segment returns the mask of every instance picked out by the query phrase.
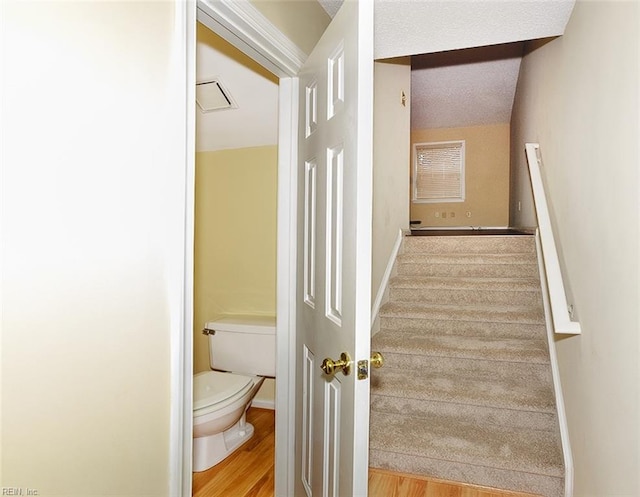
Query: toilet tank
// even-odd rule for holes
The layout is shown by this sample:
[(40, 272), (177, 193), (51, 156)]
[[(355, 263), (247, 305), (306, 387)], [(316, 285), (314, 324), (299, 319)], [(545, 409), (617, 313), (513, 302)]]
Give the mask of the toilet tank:
[(209, 354), (211, 367), (217, 370), (256, 375), (275, 377), (276, 322), (274, 317), (237, 315), (233, 316), (226, 316), (206, 323), (205, 329), (209, 331)]

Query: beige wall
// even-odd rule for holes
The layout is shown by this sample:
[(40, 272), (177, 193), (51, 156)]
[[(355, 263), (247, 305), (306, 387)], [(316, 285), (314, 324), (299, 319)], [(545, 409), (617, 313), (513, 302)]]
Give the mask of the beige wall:
[[(416, 143), (446, 141), (465, 140), (465, 155), (466, 197), (464, 202), (432, 203), (411, 203), (411, 220), (422, 220), (422, 226), (436, 227), (441, 226), (451, 227), (456, 226), (508, 226), (509, 216), (509, 124), (492, 125), (458, 128), (419, 130), (411, 130), (411, 146)], [(467, 217), (467, 212), (471, 212), (471, 217)], [(446, 212), (446, 219), (441, 216)], [(438, 212), (440, 217), (435, 217)]]
[[(407, 229), (409, 225), (409, 172), (405, 165), (409, 162), (410, 148), (410, 106), (411, 68), (409, 58), (374, 63), (374, 132), (373, 199), (372, 254), (372, 300), (375, 298), (400, 229)], [(406, 96), (406, 105), (402, 105), (401, 98), (402, 91)]]
[[(530, 226), (534, 219), (525, 167), (524, 142), (540, 142), (543, 162), (543, 174), (551, 200), (550, 208), (566, 284), (583, 330), (582, 335), (561, 340), (557, 343), (560, 369), (575, 467), (575, 496), (607, 496), (628, 497), (640, 495), (640, 427), (639, 396), (640, 392), (639, 261), (639, 135), (639, 15), (637, 2), (602, 2), (578, 1), (563, 37), (542, 45), (530, 46), (522, 65), (512, 120), (513, 191), (511, 213), (515, 225)], [(522, 211), (517, 210), (517, 201), (521, 201)]]
[(252, 4), (276, 27), (303, 51), (309, 54), (326, 29), (331, 19), (317, 1), (313, 0), (251, 0)]
[(184, 64), (185, 53), (174, 27), (174, 5), (169, 2), (4, 2), (2, 6), (3, 59), (2, 64), (2, 324), (1, 329), (2, 433), (1, 487), (30, 488), (40, 496), (177, 496), (170, 488), (171, 460), (178, 446), (171, 447), (171, 342), (182, 335), (183, 324), (185, 221)]
[(201, 331), (206, 321), (224, 314), (276, 315), (276, 238), (277, 146), (249, 148), (196, 153), (196, 166), (194, 321), (194, 371), (209, 370), (208, 343)]

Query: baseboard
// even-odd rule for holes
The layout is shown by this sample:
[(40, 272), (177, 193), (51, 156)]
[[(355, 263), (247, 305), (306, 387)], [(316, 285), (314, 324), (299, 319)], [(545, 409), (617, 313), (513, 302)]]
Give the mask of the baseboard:
[(561, 438), (565, 470), (565, 497), (573, 497), (573, 483), (574, 471), (572, 454), (569, 436), (568, 426), (562, 391), (555, 344), (555, 334), (551, 314), (551, 307), (542, 255), (542, 249), (539, 234), (536, 232), (536, 246), (545, 316), (550, 359), (554, 389), (556, 399), (556, 408)]
[(266, 378), (258, 391), (254, 397), (251, 404), (252, 407), (275, 410), (275, 379), (271, 378)]
[(383, 301), (393, 269), (394, 264), (401, 246), (404, 235), (404, 231), (400, 229), (394, 246), (388, 260), (387, 266), (381, 282), (375, 299), (373, 304), (371, 316), (371, 327), (373, 330), (377, 319), (379, 311)]

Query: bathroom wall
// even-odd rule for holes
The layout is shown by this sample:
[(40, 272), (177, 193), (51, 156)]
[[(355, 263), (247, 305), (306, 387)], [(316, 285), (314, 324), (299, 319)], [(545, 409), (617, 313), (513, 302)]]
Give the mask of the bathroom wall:
[(249, 314), (274, 316), (276, 312), (276, 256), (277, 146), (256, 147), (196, 153), (194, 324), (194, 372), (209, 370), (208, 341), (201, 331), (206, 321), (224, 314)]
[(133, 496), (174, 497), (179, 495), (180, 448), (175, 442), (179, 424), (173, 422), (177, 358), (173, 351), (183, 339), (184, 306), (185, 239), (190, 228), (186, 224), (187, 159), (185, 153), (185, 82), (187, 53), (181, 35), (180, 4), (169, 2), (2, 2), (0, 19), (2, 36), (2, 144), (0, 148), (2, 216), (1, 366), (1, 449), (0, 486), (6, 496), (14, 489), (42, 497), (129, 497)]
[(638, 147), (640, 132), (640, 7), (638, 2), (596, 2), (578, 0), (563, 37), (528, 45), (522, 64), (512, 115), (512, 152), (513, 190), (511, 212), (514, 226), (530, 226), (536, 222), (524, 152), (525, 142), (540, 142), (544, 179), (569, 302), (573, 303), (582, 328), (582, 335), (559, 339), (556, 344), (575, 468), (575, 496), (640, 496), (640, 373), (639, 367), (640, 347), (640, 207), (639, 203), (640, 151)]
[(413, 143), (465, 140), (465, 153), (466, 197), (464, 202), (432, 203), (411, 203), (411, 220), (422, 220), (422, 226), (439, 227), (471, 226), (500, 227), (509, 226), (509, 149), (510, 138), (509, 124), (500, 124), (458, 128), (411, 130), (411, 158), (410, 169), (413, 170)]

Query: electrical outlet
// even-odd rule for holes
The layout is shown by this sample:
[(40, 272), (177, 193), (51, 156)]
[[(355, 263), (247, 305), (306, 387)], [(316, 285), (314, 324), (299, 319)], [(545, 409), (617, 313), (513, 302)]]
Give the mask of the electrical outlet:
[(451, 218), (455, 218), (455, 212), (451, 212), (450, 215)]

